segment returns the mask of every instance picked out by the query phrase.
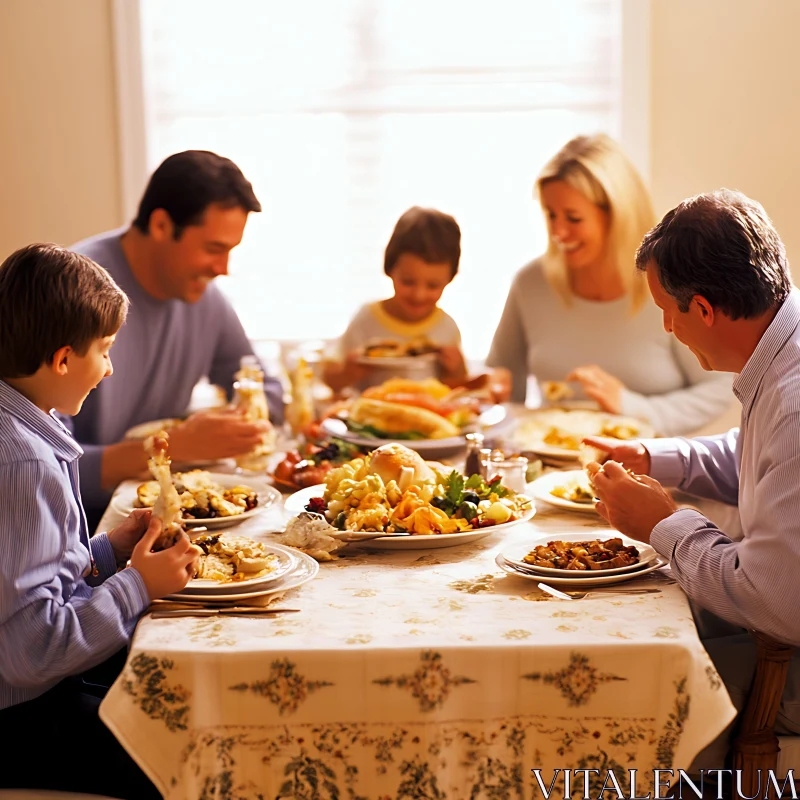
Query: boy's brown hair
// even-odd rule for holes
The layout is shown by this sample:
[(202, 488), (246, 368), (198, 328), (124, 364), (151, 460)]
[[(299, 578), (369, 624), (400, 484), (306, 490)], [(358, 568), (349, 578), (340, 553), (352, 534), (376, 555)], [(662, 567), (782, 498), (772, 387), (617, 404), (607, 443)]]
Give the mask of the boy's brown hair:
[(407, 211), (398, 220), (385, 250), (384, 269), (386, 276), (390, 274), (400, 256), (408, 253), (416, 256), (428, 263), (450, 263), (452, 270), (451, 278), (457, 275), (461, 252), (460, 240), (461, 236), (460, 228), (453, 217), (437, 210), (423, 208), (414, 206)]
[(69, 345), (81, 356), (86, 354), (93, 341), (115, 334), (125, 321), (129, 299), (104, 269), (88, 258), (53, 244), (33, 244), (16, 251), (0, 265), (0, 379), (32, 376), (43, 364), (50, 364), (57, 350)]

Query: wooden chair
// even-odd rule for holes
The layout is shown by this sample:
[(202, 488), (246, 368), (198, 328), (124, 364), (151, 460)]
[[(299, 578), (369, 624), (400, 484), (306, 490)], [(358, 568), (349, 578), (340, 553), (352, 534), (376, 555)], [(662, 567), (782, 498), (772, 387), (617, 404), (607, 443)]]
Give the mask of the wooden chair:
[(759, 769), (764, 780), (768, 770), (776, 770), (778, 765), (779, 743), (773, 729), (785, 686), (789, 663), (795, 647), (774, 640), (761, 633), (753, 631), (757, 649), (757, 666), (745, 709), (741, 715), (738, 733), (733, 745), (733, 770), (742, 770), (742, 790), (744, 795), (764, 797), (765, 786), (759, 787)]

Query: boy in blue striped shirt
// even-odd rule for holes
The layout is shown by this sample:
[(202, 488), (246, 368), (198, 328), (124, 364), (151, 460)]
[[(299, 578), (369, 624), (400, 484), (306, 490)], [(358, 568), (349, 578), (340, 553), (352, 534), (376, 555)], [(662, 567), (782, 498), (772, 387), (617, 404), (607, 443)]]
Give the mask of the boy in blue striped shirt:
[(151, 552), (162, 526), (148, 511), (137, 511), (118, 528), (90, 539), (78, 486), (78, 460), (83, 451), (53, 413), (76, 414), (90, 392), (112, 372), (109, 351), (127, 313), (128, 300), (106, 271), (89, 259), (53, 245), (36, 244), (17, 251), (0, 266), (0, 534), (4, 556), (0, 560), (0, 728), (14, 733), (4, 742), (0, 786), (85, 791), (121, 797), (154, 798), (160, 796), (97, 717), (98, 698), (89, 693), (79, 675), (109, 659), (128, 643), (138, 619), (152, 600), (182, 589), (188, 581), (195, 551), (186, 537), (163, 552)]

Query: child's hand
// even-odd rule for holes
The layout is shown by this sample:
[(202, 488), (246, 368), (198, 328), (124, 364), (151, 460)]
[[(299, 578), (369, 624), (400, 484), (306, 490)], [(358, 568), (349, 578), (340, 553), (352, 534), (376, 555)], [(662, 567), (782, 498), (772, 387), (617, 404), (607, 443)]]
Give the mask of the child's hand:
[(117, 564), (124, 563), (129, 559), (135, 547), (146, 531), (151, 519), (152, 509), (146, 508), (144, 509), (134, 509), (120, 525), (107, 533), (107, 537), (112, 546)]
[(150, 599), (155, 600), (184, 589), (194, 573), (194, 562), (200, 553), (199, 549), (191, 543), (188, 537), (182, 536), (171, 548), (158, 552), (151, 552), (162, 531), (162, 525), (159, 519), (152, 517), (147, 530), (134, 549), (131, 558), (131, 566), (139, 572), (143, 579)]
[(461, 349), (457, 346), (443, 346), (439, 349), (438, 356), (438, 360), (442, 370), (444, 379), (449, 380), (463, 380), (466, 376), (466, 364)]

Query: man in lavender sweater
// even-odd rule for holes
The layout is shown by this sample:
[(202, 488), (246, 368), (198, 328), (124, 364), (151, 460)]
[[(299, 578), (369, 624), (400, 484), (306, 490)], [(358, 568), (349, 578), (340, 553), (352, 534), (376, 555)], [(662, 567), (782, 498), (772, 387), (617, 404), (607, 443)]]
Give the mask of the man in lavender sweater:
[[(146, 470), (146, 458), (141, 442), (121, 441), (131, 426), (147, 421), (186, 415), (193, 388), (204, 375), (230, 393), (241, 357), (254, 353), (236, 313), (218, 287), (210, 284), (217, 276), (227, 274), (230, 251), (240, 243), (249, 213), (262, 211), (250, 184), (233, 162), (208, 151), (187, 151), (168, 157), (151, 176), (132, 225), (79, 242), (71, 248), (105, 267), (132, 301), (127, 321), (116, 337), (114, 374), (94, 391), (72, 423), (75, 437), (85, 451), (80, 461), (81, 492), (90, 520), (98, 521), (115, 485)], [(170, 431), (171, 457), (176, 461), (187, 462), (230, 457), (250, 451), (260, 440), (267, 423), (250, 423), (231, 413), (206, 413), (193, 416)], [(268, 377), (266, 386), (272, 420), (281, 423), (283, 418), (282, 390), (278, 381)]]

